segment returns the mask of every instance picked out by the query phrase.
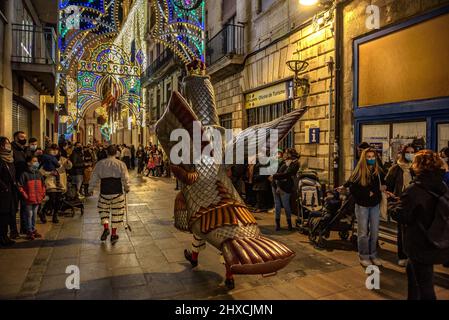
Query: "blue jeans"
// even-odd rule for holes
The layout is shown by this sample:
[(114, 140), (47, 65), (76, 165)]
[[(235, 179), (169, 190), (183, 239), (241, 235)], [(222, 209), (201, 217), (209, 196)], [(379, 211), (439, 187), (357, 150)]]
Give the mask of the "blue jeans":
[(377, 258), (377, 243), (379, 230), (380, 216), (380, 206), (378, 205), (374, 207), (363, 207), (356, 204), (355, 209), (355, 214), (357, 219), (358, 247), (359, 257), (364, 260), (367, 260)]
[(35, 225), (36, 217), (39, 207), (39, 205), (37, 204), (35, 205), (26, 205), (26, 210), (27, 214), (26, 221), (26, 231), (29, 232), (34, 232), (35, 230)]
[(287, 220), (291, 220), (291, 211), (290, 200), (291, 194), (285, 192), (281, 190), (279, 195), (276, 193), (276, 189), (272, 188), (273, 195), (275, 204), (275, 216), (277, 220), (280, 219), (281, 211), (282, 206), (286, 212)]

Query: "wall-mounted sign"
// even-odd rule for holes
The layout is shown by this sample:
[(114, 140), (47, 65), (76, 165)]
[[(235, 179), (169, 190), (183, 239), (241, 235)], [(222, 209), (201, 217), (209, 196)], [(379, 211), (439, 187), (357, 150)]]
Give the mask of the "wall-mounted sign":
[(287, 82), (283, 82), (276, 85), (272, 86), (249, 93), (245, 95), (245, 108), (249, 109), (272, 104), (278, 103), (290, 99), (292, 95), (291, 85), (291, 81)]
[(305, 143), (320, 143), (320, 134), (319, 121), (305, 121)]
[(309, 128), (309, 143), (314, 144), (319, 144), (320, 142), (320, 128)]

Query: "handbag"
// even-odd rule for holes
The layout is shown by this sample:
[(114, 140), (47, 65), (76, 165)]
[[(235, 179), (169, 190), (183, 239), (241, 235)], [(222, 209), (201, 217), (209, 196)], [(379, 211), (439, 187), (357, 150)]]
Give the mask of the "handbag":
[[(388, 220), (388, 198), (386, 193), (382, 191), (381, 190), (381, 194), (382, 198), (380, 204), (380, 215), (382, 219), (387, 220)], [(380, 177), (378, 174), (379, 184), (380, 189), (382, 185), (381, 182)]]

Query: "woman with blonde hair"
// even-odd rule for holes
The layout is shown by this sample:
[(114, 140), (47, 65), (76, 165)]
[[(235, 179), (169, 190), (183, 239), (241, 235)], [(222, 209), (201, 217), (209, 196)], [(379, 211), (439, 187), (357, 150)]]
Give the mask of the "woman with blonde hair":
[(378, 163), (376, 155), (376, 150), (372, 148), (366, 148), (361, 154), (360, 159), (353, 173), (345, 186), (349, 187), (351, 193), (354, 198), (356, 204), (355, 209), (355, 214), (357, 219), (358, 247), (359, 256), (361, 265), (365, 267), (373, 264), (379, 266), (383, 265), (377, 254), (377, 245), (380, 217), (380, 205), (382, 198), (382, 194), (386, 189), (384, 181), (384, 174)]

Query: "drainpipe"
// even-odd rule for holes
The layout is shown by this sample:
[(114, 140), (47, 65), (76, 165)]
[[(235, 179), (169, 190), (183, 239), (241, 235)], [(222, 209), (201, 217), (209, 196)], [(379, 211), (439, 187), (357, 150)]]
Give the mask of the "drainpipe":
[(342, 114), (341, 109), (342, 81), (343, 83), (342, 71), (343, 27), (343, 10), (348, 1), (344, 1), (336, 3), (335, 44), (336, 48), (335, 55), (335, 125), (334, 130), (335, 140), (333, 154), (333, 164), (334, 186), (338, 186), (341, 184), (340, 173), (341, 175), (340, 167), (341, 161), (340, 156), (341, 134), (341, 116)]

